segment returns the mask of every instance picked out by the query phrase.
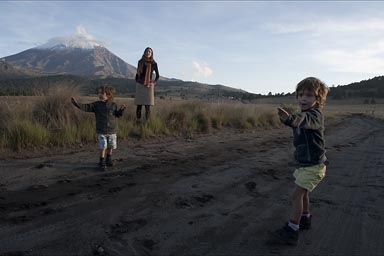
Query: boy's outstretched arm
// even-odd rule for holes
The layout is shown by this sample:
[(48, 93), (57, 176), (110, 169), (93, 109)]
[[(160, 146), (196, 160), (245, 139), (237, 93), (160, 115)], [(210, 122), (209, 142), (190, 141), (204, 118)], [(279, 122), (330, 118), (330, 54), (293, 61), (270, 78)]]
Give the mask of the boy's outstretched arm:
[(294, 114), (284, 113), (285, 109), (281, 109), (281, 113), (279, 109), (279, 114), (281, 122), (293, 128), (299, 127), (297, 128), (313, 129), (317, 129), (321, 128), (322, 124), (322, 115), (320, 111), (316, 109), (313, 109), (308, 111), (302, 112), (298, 114)]
[(71, 99), (72, 104), (81, 110), (87, 112), (95, 112), (95, 103), (87, 104), (82, 104), (77, 101), (73, 96)]
[(124, 104), (119, 108), (121, 109), (117, 110), (115, 115), (117, 116), (115, 117), (121, 117), (122, 116), (125, 109), (126, 109), (126, 105)]
[(278, 114), (281, 122), (285, 124), (286, 124), (286, 123), (288, 120), (290, 116), (290, 115), (285, 109), (281, 108), (277, 108), (278, 110)]

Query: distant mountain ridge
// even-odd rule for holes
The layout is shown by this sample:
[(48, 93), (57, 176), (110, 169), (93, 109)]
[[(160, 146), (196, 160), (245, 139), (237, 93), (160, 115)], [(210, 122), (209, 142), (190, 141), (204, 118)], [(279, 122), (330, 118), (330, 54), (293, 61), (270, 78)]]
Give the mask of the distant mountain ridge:
[(77, 31), (74, 35), (66, 37), (56, 37), (51, 39), (46, 43), (36, 47), (21, 52), (16, 54), (4, 57), (5, 60), (14, 67), (42, 75), (51, 75), (68, 74), (89, 77), (104, 78), (109, 77), (126, 78), (130, 79), (134, 77), (136, 73), (136, 68), (127, 63), (104, 47), (103, 43), (95, 40), (91, 35), (87, 34), (84, 28), (78, 26)]
[[(83, 88), (84, 93), (94, 93), (94, 86), (103, 82), (107, 82), (116, 87), (118, 93), (123, 94), (132, 95), (135, 90), (135, 82), (136, 68), (127, 63), (104, 47), (102, 43), (95, 40), (84, 31), (79, 31), (76, 35), (68, 37), (57, 37), (50, 40), (44, 44), (3, 58), (9, 67), (22, 71), (28, 76), (26, 77), (8, 71), (3, 74), (0, 73), (0, 93), (4, 95), (11, 91), (14, 94), (28, 95), (39, 86), (46, 88), (60, 84), (65, 84), (69, 83), (77, 85)], [(160, 80), (156, 89), (157, 95), (176, 95), (185, 99), (187, 94), (192, 94), (198, 97), (210, 97), (210, 95), (221, 95), (235, 93), (242, 93), (249, 94), (247, 92), (227, 86), (219, 85), (213, 85), (191, 82), (187, 82), (177, 79), (160, 76)], [(27, 78), (22, 80), (18, 78)]]
[[(106, 81), (117, 87), (119, 93), (130, 95), (134, 92), (136, 68), (111, 52), (100, 42), (95, 40), (83, 31), (71, 37), (57, 37), (50, 40), (45, 44), (3, 58), (0, 62), (0, 94), (5, 95), (11, 90), (14, 94), (30, 94), (31, 83), (36, 87), (40, 85), (47, 87), (68, 82), (82, 86), (85, 93), (94, 92), (93, 86)], [(222, 97), (251, 100), (263, 97), (277, 97), (292, 96), (293, 94), (285, 94), (265, 95), (249, 93), (243, 90), (221, 85), (214, 85), (184, 81), (172, 78), (161, 77), (156, 90), (157, 95), (177, 95), (185, 98), (193, 96), (202, 98), (211, 97)], [(384, 75), (370, 79), (332, 88), (328, 97), (336, 99), (346, 99), (354, 97), (384, 98)]]
[(81, 76), (104, 78), (108, 77), (127, 78), (134, 78), (137, 69), (132, 65), (128, 64), (105, 48), (98, 46), (90, 49), (66, 47), (40, 48), (34, 48), (26, 50), (17, 54), (5, 57), (4, 59), (13, 66), (28, 71), (37, 73), (43, 75), (48, 75), (69, 74)]
[(338, 85), (340, 86), (330, 88), (330, 96), (335, 99), (339, 99), (362, 98), (384, 98), (384, 76), (378, 76), (376, 77), (358, 82), (351, 83), (347, 85)]

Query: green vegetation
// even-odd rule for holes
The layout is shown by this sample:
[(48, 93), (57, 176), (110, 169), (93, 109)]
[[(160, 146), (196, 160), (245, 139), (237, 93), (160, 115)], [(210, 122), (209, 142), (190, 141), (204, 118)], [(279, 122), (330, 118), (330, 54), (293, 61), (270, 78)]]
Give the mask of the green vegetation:
[(365, 80), (358, 82), (353, 83), (343, 86), (332, 87), (329, 96), (333, 99), (343, 99), (364, 98), (364, 104), (375, 104), (375, 99), (384, 98), (384, 76), (379, 76), (371, 79)]
[[(40, 87), (36, 86), (31, 92), (35, 96), (1, 96), (0, 107), (0, 149), (9, 149), (15, 151), (54, 147), (61, 147), (65, 148), (76, 147), (81, 144), (96, 143), (95, 126), (95, 118), (93, 114), (84, 112), (74, 107), (69, 100), (74, 96), (82, 103), (95, 101), (97, 96), (78, 96), (88, 94), (84, 92), (84, 86), (77, 84), (77, 80), (63, 82), (59, 78), (55, 83)], [(291, 105), (295, 100), (291, 97), (264, 98), (265, 104), (259, 99), (257, 104), (245, 104), (238, 100), (221, 100), (209, 101), (202, 99), (196, 100), (179, 97), (178, 100), (166, 97), (158, 98), (149, 120), (136, 125), (135, 114), (135, 108), (132, 97), (126, 96), (114, 99), (120, 105), (125, 103), (128, 107), (118, 122), (118, 139), (132, 139), (139, 140), (159, 136), (176, 136), (182, 138), (191, 139), (198, 134), (205, 133), (211, 133), (223, 129), (266, 129), (280, 126), (276, 110), (277, 105), (283, 107), (292, 113), (297, 113), (300, 109), (295, 105)], [(382, 104), (371, 98), (357, 104), (345, 101), (329, 100), (325, 108), (327, 118), (331, 118), (341, 113), (361, 113), (383, 119)], [(93, 84), (92, 94), (97, 86)]]
[[(11, 149), (17, 151), (25, 149), (34, 149), (46, 147), (75, 147), (80, 144), (92, 143), (96, 142), (95, 129), (95, 118), (93, 114), (84, 112), (74, 107), (69, 100), (74, 96), (78, 98), (80, 102), (90, 102), (97, 99), (93, 97), (79, 97), (79, 90), (72, 86), (60, 85), (50, 88), (43, 93), (32, 97), (20, 96), (4, 97), (0, 104), (0, 149)], [(228, 103), (212, 103), (197, 101), (180, 101), (158, 100), (158, 104), (153, 108), (151, 118), (139, 124), (135, 124), (135, 109), (131, 98), (115, 98), (118, 105), (125, 104), (129, 106), (118, 122), (118, 139), (142, 139), (161, 135), (166, 136), (170, 135), (190, 139), (197, 134), (206, 133), (225, 128), (245, 129), (258, 128), (269, 128), (279, 126), (279, 121), (275, 110), (266, 109), (254, 104)]]

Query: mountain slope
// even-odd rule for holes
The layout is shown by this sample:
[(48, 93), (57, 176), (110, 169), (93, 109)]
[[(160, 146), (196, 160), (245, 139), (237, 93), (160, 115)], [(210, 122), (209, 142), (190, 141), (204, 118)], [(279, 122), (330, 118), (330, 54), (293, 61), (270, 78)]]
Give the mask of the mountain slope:
[(343, 85), (331, 88), (329, 96), (330, 96), (334, 99), (338, 99), (361, 98), (384, 98), (384, 76), (378, 76), (371, 79), (364, 80), (346, 85)]
[(63, 74), (69, 74), (82, 76), (97, 77), (103, 78), (108, 77), (133, 78), (137, 70), (133, 66), (128, 64), (105, 48), (97, 45), (96, 47), (89, 49), (67, 47), (57, 48), (32, 48), (14, 55), (3, 58), (8, 62), (14, 66), (19, 68), (38, 73), (42, 75)]
[(36, 74), (26, 72), (26, 71), (16, 68), (12, 65), (6, 61), (2, 59), (0, 59), (0, 80), (3, 79), (25, 78), (28, 77), (33, 76)]

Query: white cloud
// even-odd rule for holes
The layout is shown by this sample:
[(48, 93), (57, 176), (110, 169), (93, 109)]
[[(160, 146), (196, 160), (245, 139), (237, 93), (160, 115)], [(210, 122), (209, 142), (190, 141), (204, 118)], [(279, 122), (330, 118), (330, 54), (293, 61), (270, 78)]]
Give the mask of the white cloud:
[(198, 82), (203, 82), (202, 80), (206, 78), (207, 78), (213, 74), (213, 70), (212, 69), (208, 67), (208, 65), (204, 63), (200, 63), (196, 61), (193, 61), (188, 63), (184, 63), (182, 70), (180, 72), (181, 77), (180, 77), (182, 80)]
[(213, 72), (211, 68), (210, 68), (205, 64), (199, 64), (198, 62), (194, 61), (193, 60), (193, 64), (194, 76), (197, 78), (202, 77), (206, 77), (204, 78), (211, 76)]
[(377, 33), (382, 33), (384, 30), (384, 19), (376, 18), (371, 18), (364, 20), (359, 19), (349, 20), (330, 20), (314, 22), (285, 23), (273, 23), (267, 24), (263, 27), (271, 31), (272, 33), (283, 34), (306, 32), (316, 34), (321, 34), (335, 32), (347, 33), (360, 31), (365, 32), (371, 31)]
[(87, 32), (84, 26), (80, 25), (79, 25), (77, 26), (76, 27), (76, 31), (73, 35), (65, 37), (55, 37), (51, 39), (45, 44), (39, 46), (36, 48), (48, 48), (61, 47), (66, 46), (64, 47), (80, 48), (89, 49), (100, 46), (104, 46), (105, 44), (103, 42), (95, 40), (92, 35)]
[(340, 72), (361, 73), (378, 75), (383, 73), (384, 67), (384, 39), (383, 35), (384, 29), (384, 19), (380, 18), (375, 18), (361, 19), (356, 18), (348, 20), (330, 19), (323, 21), (303, 23), (271, 24), (266, 26), (271, 32), (283, 35), (286, 34), (300, 33), (300, 40), (308, 42), (304, 45), (308, 47), (307, 52), (311, 52), (315, 61), (324, 65), (330, 70), (336, 72)]
[(316, 56), (316, 60), (317, 59), (330, 67), (331, 70), (341, 72), (365, 73), (372, 74), (382, 74), (384, 67), (384, 41), (374, 44), (370, 45), (365, 48), (358, 49), (354, 50), (336, 49), (328, 49), (321, 52)]
[(76, 27), (76, 31), (75, 36), (78, 36), (83, 37), (89, 40), (93, 40), (94, 39), (92, 35), (88, 33), (83, 25), (77, 25)]

